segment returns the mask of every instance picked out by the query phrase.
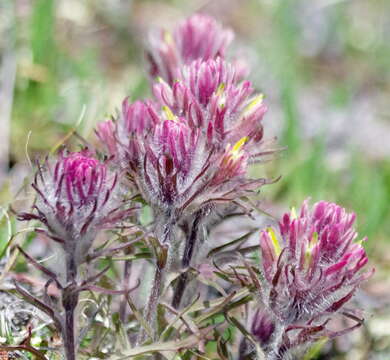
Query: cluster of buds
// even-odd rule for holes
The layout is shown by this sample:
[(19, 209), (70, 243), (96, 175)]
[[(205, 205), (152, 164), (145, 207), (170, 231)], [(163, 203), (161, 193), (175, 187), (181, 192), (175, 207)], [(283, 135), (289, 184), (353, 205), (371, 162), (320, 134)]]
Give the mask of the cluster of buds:
[(159, 30), (150, 34), (149, 41), (149, 48), (147, 54), (147, 58), (149, 62), (149, 73), (152, 78), (161, 77), (171, 85), (176, 78), (178, 69), (198, 59), (207, 60), (225, 56), (226, 50), (233, 39), (233, 32), (228, 29), (224, 29), (214, 18), (201, 14), (195, 14), (177, 25), (173, 32), (173, 34), (166, 30)]
[(175, 83), (170, 86), (162, 79), (152, 88), (159, 105), (167, 108), (177, 117), (184, 117), (191, 127), (200, 129), (209, 144), (219, 148), (224, 147), (228, 144), (233, 144), (244, 137), (248, 137), (247, 149), (255, 143), (257, 150), (263, 137), (262, 119), (266, 111), (262, 94), (254, 94), (254, 89), (249, 81), (239, 81), (235, 67), (221, 58), (204, 61), (198, 60), (182, 68)]
[(148, 202), (160, 212), (168, 211), (172, 216), (178, 217), (191, 214), (212, 203), (232, 201), (247, 191), (253, 190), (266, 181), (264, 179), (256, 180), (246, 179), (247, 156), (243, 149), (246, 139), (242, 139), (232, 146), (228, 145), (225, 149), (219, 152), (207, 147), (199, 129), (193, 129), (179, 120), (163, 120), (154, 130), (150, 138), (146, 138), (143, 145), (145, 149), (144, 162), (138, 174), (134, 174), (138, 187)]
[(98, 124), (95, 131), (97, 136), (109, 155), (119, 168), (125, 170), (129, 168), (135, 171), (139, 166), (139, 160), (141, 157), (141, 150), (143, 141), (146, 137), (161, 120), (156, 110), (155, 104), (151, 101), (137, 101), (131, 104), (127, 97), (122, 103), (122, 107), (117, 119), (110, 119)]
[[(55, 161), (48, 160), (42, 165), (38, 164), (38, 169), (32, 186), (38, 195), (32, 213), (23, 213), (19, 215), (19, 220), (38, 220), (46, 227), (40, 230), (53, 240), (61, 245), (65, 262), (65, 269), (58, 269), (54, 272), (40, 264), (19, 248), (28, 261), (50, 278), (45, 285), (45, 298), (41, 301), (15, 283), (16, 290), (28, 301), (36, 306), (52, 318), (57, 329), (61, 333), (67, 360), (76, 360), (76, 336), (74, 320), (74, 313), (79, 300), (79, 292), (92, 289), (99, 291), (107, 291), (95, 286), (94, 282), (98, 280), (108, 268), (89, 278), (79, 279), (79, 267), (88, 260), (91, 247), (99, 231), (104, 228), (115, 228), (120, 221), (128, 217), (133, 210), (125, 207), (125, 197), (121, 194), (118, 184), (118, 175), (111, 173), (107, 165), (97, 160), (86, 148), (79, 152), (67, 153), (61, 152)], [(54, 281), (61, 295), (61, 306), (54, 304), (47, 294), (48, 287)]]
[(66, 254), (77, 266), (84, 262), (90, 248), (99, 230), (114, 226), (122, 219), (129, 215), (132, 209), (123, 209), (124, 201), (119, 195), (118, 176), (110, 172), (107, 165), (95, 159), (87, 149), (77, 152), (69, 153), (61, 152), (56, 161), (47, 160), (43, 165), (39, 165), (37, 174), (32, 185), (37, 194), (37, 199), (32, 213), (23, 213), (19, 215), (20, 220), (39, 220), (47, 230), (42, 230), (52, 239), (62, 245)]
[[(363, 273), (359, 271), (366, 265), (368, 259), (361, 242), (355, 242), (357, 234), (354, 228), (355, 214), (349, 213), (338, 205), (322, 201), (315, 204), (311, 211), (305, 201), (298, 216), (293, 210), (290, 214), (285, 214), (279, 225), (279, 236), (276, 229), (270, 228), (261, 232), (260, 241), (262, 269), (258, 285), (261, 302), (266, 312), (259, 313), (254, 317), (253, 331), (270, 359), (286, 359), (289, 353), (307, 346), (323, 337), (332, 338), (346, 333), (361, 325), (361, 321), (354, 311), (345, 307), (355, 293), (359, 285), (371, 275), (372, 271)], [(351, 327), (338, 331), (331, 330), (327, 325), (337, 312), (357, 322)]]
[[(222, 58), (226, 44), (231, 37), (230, 31), (225, 30), (212, 19), (203, 15), (194, 15), (179, 26), (175, 31), (175, 46), (182, 51), (179, 63), (162, 55), (162, 48), (166, 49), (166, 43), (162, 40), (162, 45), (152, 44), (155, 63), (170, 63), (169, 69), (175, 69), (176, 81), (160, 73), (167, 81), (160, 77), (153, 86), (154, 100), (140, 101), (130, 104), (125, 100), (118, 118), (101, 123), (97, 129), (97, 135), (106, 147), (107, 151), (128, 174), (135, 187), (152, 206), (156, 215), (162, 214), (165, 222), (169, 217), (179, 218), (218, 203), (236, 200), (248, 191), (253, 191), (265, 183), (266, 179), (249, 179), (247, 175), (248, 165), (259, 157), (263, 134), (262, 118), (266, 111), (262, 95), (254, 94), (254, 89), (249, 81), (240, 81), (236, 68)], [(208, 51), (203, 50), (204, 38), (214, 42), (212, 46), (208, 44)]]
[[(185, 238), (181, 259), (182, 273), (175, 283), (172, 306), (179, 309), (188, 279), (185, 268), (196, 263), (192, 256), (201, 236), (199, 229), (206, 214), (219, 204), (246, 207), (240, 199), (267, 183), (266, 179), (249, 177), (248, 166), (272, 151), (264, 151), (262, 118), (267, 110), (261, 94), (256, 94), (250, 81), (243, 80), (244, 71), (235, 63), (229, 63), (224, 57), (234, 34), (206, 15), (196, 14), (179, 24), (171, 34), (165, 30), (152, 34), (147, 55), (154, 99), (131, 103), (125, 98), (118, 116), (97, 125), (96, 133), (108, 156), (107, 162), (100, 162), (88, 149), (71, 153), (62, 152), (55, 161), (49, 160), (39, 167), (32, 186), (38, 195), (32, 212), (20, 214), (20, 220), (38, 220), (44, 225), (44, 233), (62, 246), (66, 260), (66, 284), (61, 284), (56, 274), (45, 268), (20, 249), (27, 259), (50, 278), (45, 289), (53, 280), (61, 292), (63, 314), (58, 316), (49, 303), (41, 302), (18, 287), (19, 292), (33, 303), (38, 304), (52, 317), (62, 334), (68, 360), (76, 360), (75, 347), (74, 312), (78, 303), (78, 292), (98, 289), (93, 283), (105, 270), (85, 280), (79, 279), (78, 267), (92, 258), (88, 256), (94, 240), (102, 228), (114, 228), (134, 211), (126, 207), (126, 199), (118, 180), (118, 174), (110, 171), (116, 167), (130, 182), (130, 186), (153, 209), (156, 240), (150, 240), (156, 251), (155, 275), (148, 302), (144, 310), (145, 320), (149, 326), (140, 332), (136, 344), (142, 344), (148, 336), (156, 337), (154, 323), (167, 272), (172, 269), (168, 260), (177, 256), (178, 242)], [(253, 317), (251, 332), (269, 360), (285, 360), (321, 338), (331, 338), (348, 332), (361, 325), (362, 321), (356, 311), (345, 307), (361, 284), (372, 272), (361, 272), (368, 260), (361, 242), (355, 242), (357, 234), (354, 228), (355, 215), (335, 204), (320, 201), (310, 210), (305, 201), (298, 216), (294, 210), (282, 218), (278, 229), (268, 228), (260, 233), (261, 267), (256, 272), (248, 266), (249, 277), (258, 291), (259, 309)], [(336, 313), (353, 320), (357, 323), (340, 331), (331, 330), (328, 324)], [(170, 235), (180, 228), (178, 240)], [(130, 292), (110, 290), (110, 294)], [(113, 250), (123, 249), (130, 244), (126, 244)]]

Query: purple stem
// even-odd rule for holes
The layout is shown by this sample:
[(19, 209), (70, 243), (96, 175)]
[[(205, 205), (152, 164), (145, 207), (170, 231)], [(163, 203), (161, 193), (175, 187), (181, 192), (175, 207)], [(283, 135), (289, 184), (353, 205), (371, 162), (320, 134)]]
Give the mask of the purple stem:
[(66, 275), (67, 285), (62, 291), (62, 303), (65, 313), (65, 317), (62, 328), (62, 335), (64, 344), (66, 359), (69, 360), (76, 360), (75, 337), (74, 314), (76, 308), (78, 303), (78, 299), (79, 295), (77, 289), (77, 285), (76, 281), (77, 275), (77, 266), (75, 263), (75, 258), (73, 255), (74, 252), (70, 252), (67, 254), (66, 265)]
[[(127, 260), (126, 259), (124, 266), (124, 286), (126, 290), (128, 288), (131, 269), (131, 265), (132, 265), (131, 261)], [(126, 296), (124, 296), (121, 302), (119, 311), (119, 315), (122, 322), (122, 323), (126, 323), (126, 319), (127, 301)]]
[[(182, 268), (184, 269), (189, 266), (191, 261), (198, 236), (199, 230), (199, 225), (202, 218), (202, 212), (200, 211), (195, 214), (195, 218), (193, 222), (192, 226), (184, 251), (182, 262)], [(184, 271), (179, 277), (175, 288), (172, 302), (172, 306), (177, 310), (180, 306), (184, 292), (188, 283), (188, 273)]]

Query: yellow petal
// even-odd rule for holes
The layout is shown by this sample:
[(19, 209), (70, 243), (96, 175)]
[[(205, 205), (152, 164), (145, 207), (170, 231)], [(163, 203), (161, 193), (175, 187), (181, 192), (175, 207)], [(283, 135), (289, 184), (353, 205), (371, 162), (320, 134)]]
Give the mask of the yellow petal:
[(174, 40), (172, 34), (168, 31), (164, 31), (164, 35), (163, 38), (166, 43), (172, 45), (170, 44), (174, 44)]
[(296, 219), (298, 218), (297, 213), (295, 207), (292, 207), (291, 210), (291, 215), (292, 219)]
[(279, 256), (281, 252), (281, 247), (278, 240), (276, 235), (273, 229), (274, 228), (269, 227), (268, 229), (267, 227), (267, 232), (271, 238), (274, 249), (276, 255)]
[(318, 243), (318, 239), (319, 237), (317, 232), (314, 232), (312, 238), (311, 246), (313, 247)]
[(167, 120), (170, 120), (177, 121), (177, 117), (173, 114), (172, 110), (167, 106), (164, 105), (162, 108), (162, 109), (165, 114)]
[(239, 151), (242, 147), (248, 140), (249, 138), (246, 136), (242, 138), (238, 141), (237, 141), (235, 145), (233, 146), (232, 151)]
[(217, 89), (216, 90), (216, 95), (220, 96), (221, 95), (223, 94), (225, 87), (225, 83), (220, 83)]
[(261, 104), (264, 98), (264, 95), (262, 94), (258, 94), (260, 95), (255, 96), (246, 107), (244, 111), (244, 113), (250, 112), (253, 108), (259, 104)]
[(240, 153), (243, 146), (248, 140), (250, 138), (246, 137), (244, 137), (237, 141), (231, 150), (230, 153), (233, 159), (239, 158), (238, 157), (242, 154)]

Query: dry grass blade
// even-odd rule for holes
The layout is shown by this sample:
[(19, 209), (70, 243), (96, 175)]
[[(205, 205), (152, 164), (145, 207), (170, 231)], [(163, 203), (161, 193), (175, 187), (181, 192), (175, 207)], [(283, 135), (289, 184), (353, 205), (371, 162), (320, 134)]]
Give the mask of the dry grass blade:
[(6, 346), (0, 345), (0, 350), (4, 350), (9, 352), (13, 352), (18, 350), (23, 351), (29, 352), (35, 356), (35, 359), (42, 360), (48, 360), (42, 353), (33, 347), (28, 345), (24, 345)]
[(145, 320), (140, 312), (139, 312), (131, 298), (129, 294), (126, 294), (126, 299), (129, 306), (137, 320), (138, 320), (140, 324), (151, 338), (153, 337), (153, 332), (151, 328), (147, 322)]
[(203, 321), (216, 314), (223, 310), (225, 306), (226, 305), (233, 299), (236, 294), (235, 290), (234, 292), (233, 292), (229, 295), (225, 297), (224, 297), (223, 301), (203, 314), (196, 318), (195, 323), (199, 324)]
[(161, 304), (164, 306), (171, 312), (177, 316), (173, 319), (173, 320), (167, 327), (162, 334), (161, 333), (160, 339), (164, 339), (164, 335), (168, 333), (170, 329), (174, 327), (178, 329), (182, 326), (181, 325), (177, 326), (175, 326), (176, 322), (180, 319), (185, 326), (186, 326), (188, 330), (195, 334), (199, 334), (199, 328), (198, 328), (190, 317), (186, 315), (191, 307), (200, 297), (199, 293), (198, 295), (192, 304), (191, 304), (181, 311), (180, 312), (175, 309), (169, 305), (167, 304)]
[[(164, 353), (177, 352), (183, 349), (187, 349), (192, 348), (197, 346), (199, 342), (199, 337), (196, 335), (191, 335), (186, 338), (182, 340), (165, 342), (163, 343), (159, 342), (152, 344), (135, 348), (125, 352), (123, 356), (114, 360), (123, 360), (132, 358), (139, 355), (159, 352), (160, 353)], [(210, 326), (200, 330), (201, 334), (200, 335), (204, 338), (213, 330), (214, 326)]]
[(236, 244), (238, 244), (245, 241), (253, 234), (259, 229), (256, 228), (251, 230), (247, 233), (238, 238), (231, 241), (213, 249), (208, 253), (207, 257), (211, 257), (217, 253), (227, 248)]
[[(220, 298), (210, 301), (203, 301), (199, 300), (187, 311), (189, 312), (204, 311), (202, 310), (209, 309), (221, 306), (221, 304), (225, 304), (226, 298), (227, 297), (220, 297)], [(231, 296), (230, 300), (235, 301), (250, 294), (250, 293), (249, 289), (245, 288), (244, 288), (237, 291), (230, 295)]]
[(60, 330), (62, 326), (61, 324), (61, 320), (53, 309), (44, 303), (40, 300), (36, 298), (27, 291), (21, 287), (15, 282), (14, 285), (16, 290), (24, 299), (26, 301), (48, 315), (54, 322), (57, 329), (58, 330)]

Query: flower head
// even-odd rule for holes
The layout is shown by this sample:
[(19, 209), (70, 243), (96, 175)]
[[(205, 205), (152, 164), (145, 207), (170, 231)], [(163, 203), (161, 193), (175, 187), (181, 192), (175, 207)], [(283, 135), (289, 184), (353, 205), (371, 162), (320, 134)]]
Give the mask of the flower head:
[[(199, 129), (193, 129), (179, 117), (174, 119), (162, 119), (146, 137), (138, 140), (137, 145), (139, 149), (137, 162), (140, 166), (130, 171), (131, 177), (144, 198), (150, 203), (157, 213), (179, 218), (218, 202), (234, 200), (246, 191), (253, 190), (265, 182), (264, 179), (259, 180), (247, 179), (247, 154), (243, 148), (246, 138), (233, 145), (229, 145), (221, 151), (208, 147)], [(167, 114), (168, 118), (172, 114)]]
[(233, 38), (233, 31), (224, 28), (213, 18), (203, 14), (195, 14), (182, 22), (174, 29), (173, 34), (165, 30), (161, 30), (150, 35), (149, 42), (150, 46), (147, 55), (149, 63), (149, 72), (152, 78), (161, 77), (170, 84), (174, 82), (177, 70), (179, 67), (198, 59), (203, 60), (214, 59), (218, 57), (224, 57), (227, 48)]
[(130, 104), (127, 97), (122, 104), (122, 111), (121, 116), (123, 117), (123, 121), (120, 123), (123, 125), (123, 129), (120, 129), (126, 134), (143, 135), (153, 127), (159, 120), (158, 116), (154, 108), (154, 104), (150, 101), (143, 102), (141, 101), (137, 101)]
[(76, 258), (76, 263), (82, 262), (96, 235), (98, 230), (102, 228), (115, 226), (118, 221), (127, 216), (130, 210), (121, 210), (122, 201), (117, 196), (118, 189), (117, 184), (117, 176), (110, 173), (106, 165), (94, 158), (88, 150), (66, 154), (62, 152), (56, 161), (47, 161), (43, 166), (39, 166), (38, 172), (32, 185), (37, 194), (37, 200), (34, 206), (36, 213), (25, 213), (20, 215), (21, 220), (37, 219), (46, 226), (48, 235), (54, 240), (62, 244), (67, 251), (71, 251)]
[(101, 143), (104, 144), (108, 152), (111, 156), (115, 156), (117, 151), (117, 141), (115, 132), (116, 132), (115, 126), (116, 126), (113, 120), (109, 119), (98, 124), (96, 129), (95, 132)]
[(143, 161), (142, 176), (143, 181), (141, 187), (144, 191), (145, 197), (152, 203), (159, 203), (162, 208), (172, 205), (181, 201), (181, 196), (186, 190), (187, 182), (194, 170), (194, 166), (195, 156), (198, 156), (199, 137), (197, 133), (192, 131), (184, 124), (177, 121), (169, 120), (164, 120), (154, 129), (154, 133), (147, 139), (144, 145), (145, 152)]
[(259, 150), (263, 137), (262, 119), (266, 110), (262, 95), (256, 95), (250, 81), (241, 81), (242, 70), (223, 60), (226, 48), (232, 38), (230, 30), (223, 29), (215, 20), (207, 16), (197, 14), (182, 22), (171, 34), (165, 31), (151, 37), (149, 56), (152, 77), (160, 76), (153, 87), (154, 101), (128, 103), (126, 99), (116, 123), (113, 137), (98, 133), (100, 139), (108, 142), (106, 146), (110, 153), (112, 138), (116, 139), (116, 160), (145, 200), (150, 204), (159, 218), (168, 223), (167, 217), (180, 219), (196, 211), (211, 207), (218, 203), (235, 201), (243, 195), (266, 183), (266, 179), (248, 179), (248, 165), (262, 154)]
[(285, 214), (279, 225), (280, 239), (277, 231), (272, 228), (262, 231), (260, 237), (260, 243), (262, 263), (262, 276), (260, 294), (263, 304), (272, 316), (275, 326), (284, 327), (285, 337), (279, 351), (286, 351), (291, 348), (309, 343), (324, 336), (333, 337), (341, 333), (327, 329), (326, 324), (334, 313), (339, 312), (353, 319), (358, 319), (350, 311), (345, 309), (344, 305), (351, 299), (359, 285), (372, 273), (361, 273), (361, 269), (365, 266), (368, 260), (366, 253), (360, 242), (355, 242), (357, 234), (353, 226), (356, 214), (350, 213), (336, 204), (322, 201), (315, 204), (311, 211), (305, 201), (298, 216), (293, 210), (290, 214)]
[(159, 104), (169, 108), (175, 116), (183, 117), (191, 127), (200, 128), (210, 145), (224, 147), (228, 144), (233, 144), (244, 137), (248, 138), (247, 146), (255, 148), (263, 138), (262, 119), (266, 111), (262, 94), (254, 94), (254, 90), (249, 81), (239, 81), (234, 67), (220, 58), (203, 61), (196, 61), (182, 68), (175, 83), (171, 86), (161, 79), (152, 89)]
[(139, 156), (139, 149), (138, 142), (142, 140), (147, 134), (151, 132), (154, 127), (160, 120), (152, 101), (137, 101), (131, 104), (127, 97), (122, 103), (122, 107), (118, 117), (116, 119), (103, 122), (97, 125), (96, 133), (101, 143), (105, 147), (108, 154), (113, 158), (115, 162), (121, 169), (129, 167), (135, 168), (139, 166), (138, 162)]

